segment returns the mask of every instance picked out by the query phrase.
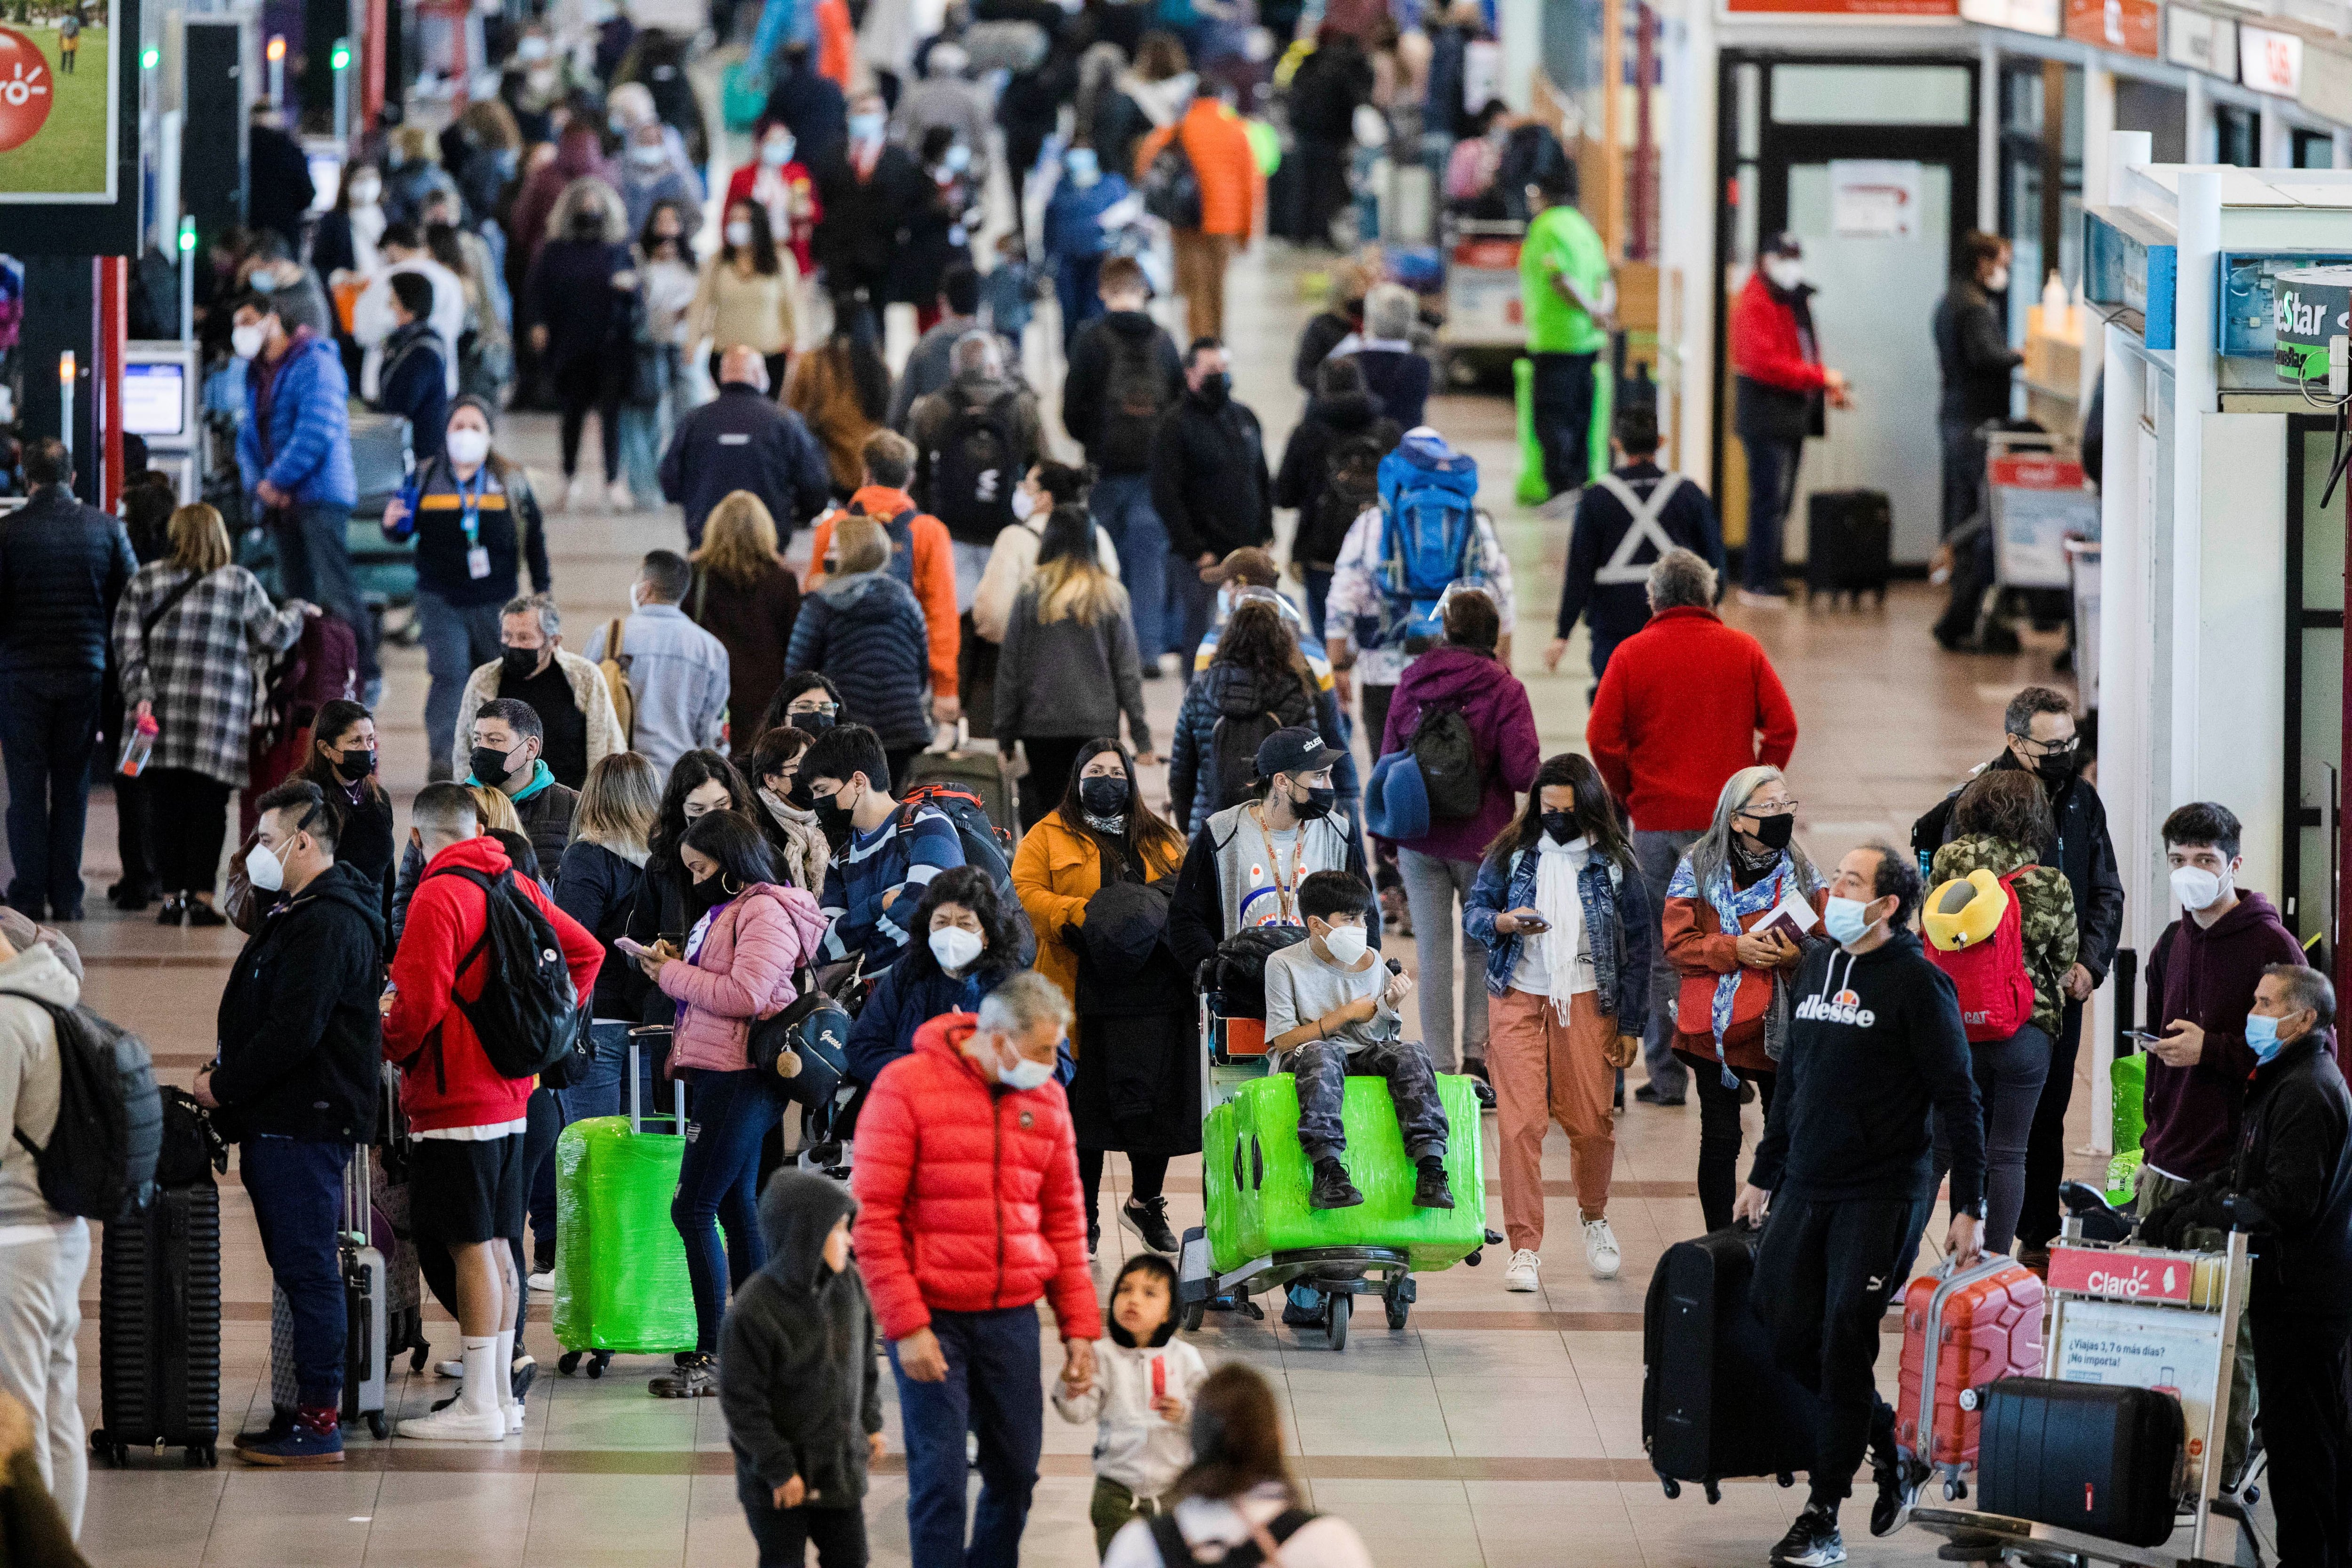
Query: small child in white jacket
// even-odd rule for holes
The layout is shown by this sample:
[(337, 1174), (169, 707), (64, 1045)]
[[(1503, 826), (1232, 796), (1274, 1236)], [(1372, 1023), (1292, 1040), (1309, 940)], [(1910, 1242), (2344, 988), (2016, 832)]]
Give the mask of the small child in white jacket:
[(1094, 1380), (1079, 1389), (1057, 1381), (1052, 1396), (1055, 1408), (1068, 1423), (1100, 1422), (1093, 1456), (1097, 1479), (1089, 1508), (1100, 1556), (1113, 1537), (1131, 1519), (1154, 1517), (1166, 1508), (1165, 1494), (1193, 1458), (1188, 1427), (1193, 1394), (1208, 1374), (1198, 1350), (1174, 1336), (1176, 1273), (1168, 1260), (1145, 1252), (1129, 1259), (1115, 1280), (1108, 1317), (1108, 1343), (1098, 1343)]

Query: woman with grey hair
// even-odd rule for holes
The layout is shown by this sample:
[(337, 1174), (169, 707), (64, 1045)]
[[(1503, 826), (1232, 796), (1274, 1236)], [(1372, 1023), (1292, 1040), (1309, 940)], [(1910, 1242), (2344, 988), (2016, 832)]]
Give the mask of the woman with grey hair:
[(1827, 884), (1793, 836), (1797, 802), (1779, 768), (1761, 764), (1738, 771), (1724, 784), (1708, 829), (1683, 858), (1669, 883), (1661, 920), (1667, 960), (1680, 976), (1675, 1050), (1693, 1068), (1702, 1112), (1697, 1185), (1707, 1228), (1712, 1231), (1730, 1223), (1741, 1142), (1740, 1108), (1748, 1082), (1757, 1085), (1769, 1117), (1775, 1076), (1789, 1022), (1788, 984), (1809, 936), (1817, 936)]
[(593, 410), (598, 415), (609, 501), (614, 510), (627, 510), (633, 500), (621, 470), (619, 410), (634, 359), (630, 339), (640, 280), (630, 246), (622, 197), (602, 179), (585, 175), (566, 184), (550, 215), (547, 239), (530, 266), (521, 304), (531, 346), (541, 356), (559, 398), (562, 481), (549, 510), (566, 510), (586, 415)]
[(1370, 289), (1365, 298), (1362, 330), (1333, 348), (1332, 358), (1353, 355), (1361, 367), (1370, 391), (1379, 401), (1382, 413), (1407, 431), (1423, 423), (1433, 377), (1431, 362), (1415, 350), (1412, 336), (1418, 319), (1419, 301), (1412, 290), (1395, 283), (1382, 283)]

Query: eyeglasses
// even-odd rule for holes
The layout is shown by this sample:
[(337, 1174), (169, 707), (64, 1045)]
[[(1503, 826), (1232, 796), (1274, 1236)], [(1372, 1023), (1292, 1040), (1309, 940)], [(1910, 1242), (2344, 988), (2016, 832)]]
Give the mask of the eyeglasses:
[(821, 700), (812, 701), (804, 698), (793, 701), (786, 709), (787, 714), (803, 714), (831, 716), (838, 712), (838, 704)]
[(2071, 736), (2050, 741), (2039, 741), (2023, 735), (2011, 732), (2011, 737), (2029, 755), (2036, 757), (2051, 757), (2073, 751), (2078, 744), (2078, 737)]
[(1748, 803), (1738, 814), (1753, 818), (1794, 813), (1802, 803), (1796, 800), (1781, 800)]

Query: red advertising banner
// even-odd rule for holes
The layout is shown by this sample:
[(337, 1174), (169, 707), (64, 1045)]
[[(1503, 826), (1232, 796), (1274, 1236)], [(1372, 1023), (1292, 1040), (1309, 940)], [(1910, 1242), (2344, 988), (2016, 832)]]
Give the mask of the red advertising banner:
[(2051, 1290), (2120, 1300), (2190, 1303), (2198, 1260), (2195, 1255), (2133, 1250), (2124, 1251), (2061, 1246), (2053, 1248), (2047, 1284)]
[(2065, 0), (2064, 36), (2100, 47), (2149, 58), (2160, 57), (2160, 11), (2156, 0)]
[(1992, 459), (1989, 465), (1990, 483), (2000, 487), (2041, 490), (2080, 491), (2085, 476), (2079, 462), (2040, 456), (2011, 456)]

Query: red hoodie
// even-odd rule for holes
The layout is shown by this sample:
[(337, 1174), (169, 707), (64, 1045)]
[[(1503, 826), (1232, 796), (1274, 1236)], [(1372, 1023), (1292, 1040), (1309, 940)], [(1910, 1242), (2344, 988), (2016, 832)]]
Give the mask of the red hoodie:
[[(464, 876), (433, 874), (449, 868), (465, 868), (494, 878), (512, 866), (499, 841), (484, 834), (451, 846), (432, 857), (411, 900), (402, 937), (390, 969), (396, 999), (383, 1024), (383, 1054), (402, 1069), (402, 1103), (416, 1132), (499, 1124), (523, 1119), (534, 1079), (506, 1079), (491, 1066), (457, 999), (478, 1000), (488, 973), (487, 958), (477, 958), (465, 977), (455, 974), (456, 966), (482, 936), (487, 916), (487, 894)], [(557, 934), (578, 997), (590, 997), (604, 954), (596, 936), (556, 907), (533, 879), (518, 875), (513, 883), (548, 916)]]
[(1049, 1292), (1062, 1337), (1099, 1338), (1102, 1327), (1086, 1251), (1084, 1212), (1076, 1164), (1074, 1125), (1064, 1092), (1056, 1083), (1017, 1092), (997, 1087), (960, 1049), (978, 1026), (976, 1014), (951, 1011), (919, 1027), (910, 1051), (880, 1072), (859, 1118), (851, 1189), (860, 1207), (853, 1227), (857, 1260), (885, 1336), (898, 1341), (929, 1325), (931, 1311), (976, 1312), (1029, 1306)]

